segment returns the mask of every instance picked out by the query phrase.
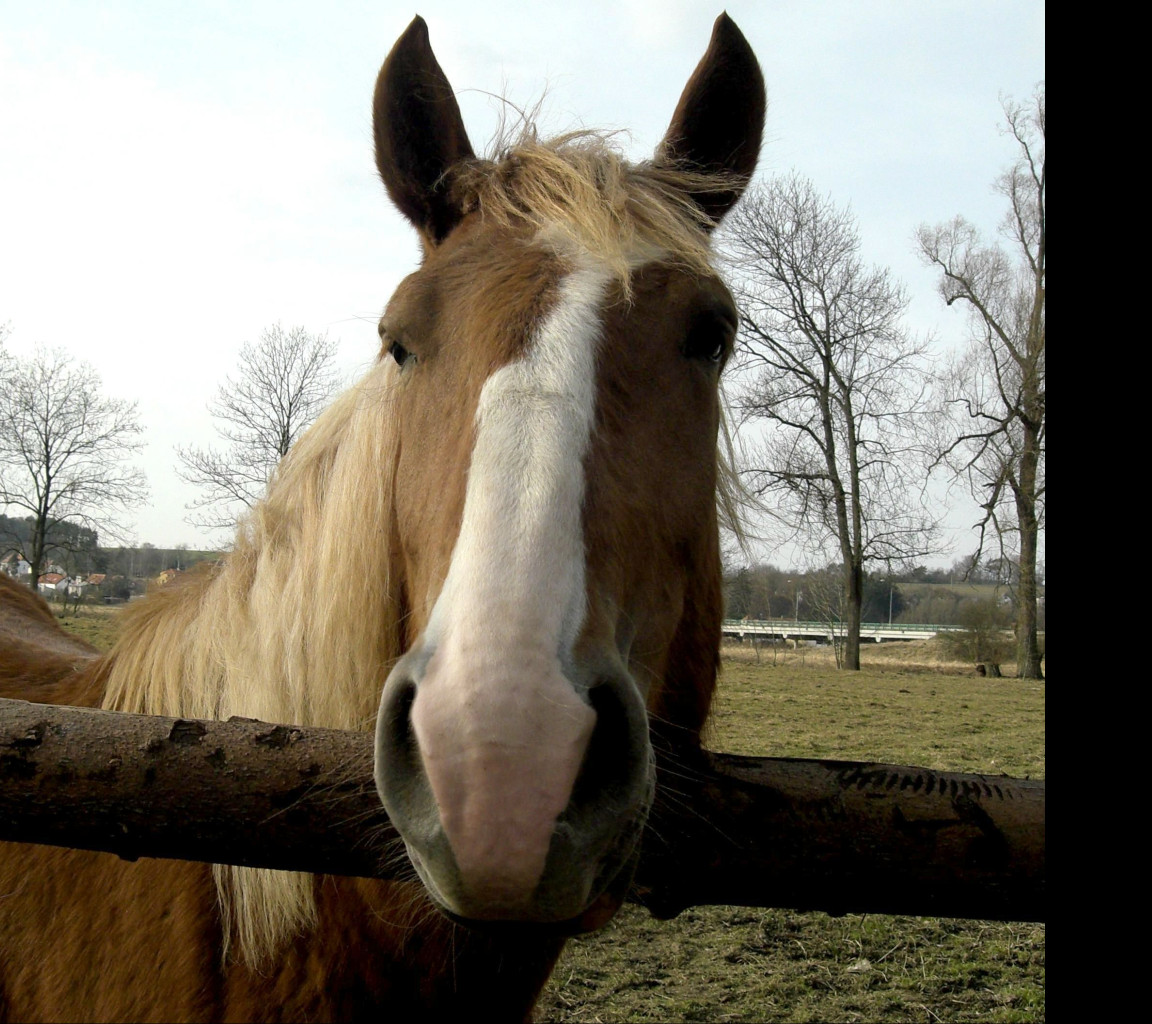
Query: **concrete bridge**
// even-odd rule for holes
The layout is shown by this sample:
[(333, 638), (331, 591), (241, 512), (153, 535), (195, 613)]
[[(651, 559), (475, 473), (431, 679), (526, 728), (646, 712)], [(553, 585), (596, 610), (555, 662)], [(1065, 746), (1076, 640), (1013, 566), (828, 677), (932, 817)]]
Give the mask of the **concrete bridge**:
[[(833, 630), (837, 636), (843, 636), (843, 627), (839, 624), (815, 621), (798, 621), (786, 619), (769, 620), (724, 620), (722, 625), (723, 635), (730, 638), (785, 639), (800, 639), (828, 643), (833, 642)], [(941, 632), (963, 630), (961, 626), (933, 624), (896, 624), (862, 623), (860, 632), (861, 640), (878, 642), (900, 640), (913, 640), (928, 639)]]

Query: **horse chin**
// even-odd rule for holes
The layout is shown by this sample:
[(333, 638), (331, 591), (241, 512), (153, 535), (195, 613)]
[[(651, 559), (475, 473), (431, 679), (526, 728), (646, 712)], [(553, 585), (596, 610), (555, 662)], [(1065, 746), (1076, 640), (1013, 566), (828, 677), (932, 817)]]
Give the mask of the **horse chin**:
[(637, 842), (625, 863), (620, 866), (606, 887), (577, 915), (556, 919), (546, 916), (535, 916), (526, 908), (519, 908), (519, 913), (504, 915), (491, 908), (482, 916), (468, 916), (452, 910), (441, 897), (416, 856), (410, 856), (434, 904), (441, 913), (456, 924), (478, 932), (495, 935), (530, 932), (537, 933), (543, 937), (566, 938), (597, 931), (607, 925), (619, 910), (627, 896), (639, 860), (640, 848)]

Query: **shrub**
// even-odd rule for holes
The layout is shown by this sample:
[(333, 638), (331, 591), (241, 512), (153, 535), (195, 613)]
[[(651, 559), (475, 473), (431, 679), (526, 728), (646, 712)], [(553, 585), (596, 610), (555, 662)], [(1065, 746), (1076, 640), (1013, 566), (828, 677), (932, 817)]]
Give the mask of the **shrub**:
[(1009, 660), (1014, 656), (1014, 641), (1011, 635), (1005, 632), (1011, 627), (1012, 618), (1010, 609), (1001, 606), (994, 599), (964, 601), (959, 610), (958, 617), (962, 629), (940, 634), (939, 638), (945, 650), (954, 657), (977, 663), (989, 663), (997, 665), (1001, 662)]

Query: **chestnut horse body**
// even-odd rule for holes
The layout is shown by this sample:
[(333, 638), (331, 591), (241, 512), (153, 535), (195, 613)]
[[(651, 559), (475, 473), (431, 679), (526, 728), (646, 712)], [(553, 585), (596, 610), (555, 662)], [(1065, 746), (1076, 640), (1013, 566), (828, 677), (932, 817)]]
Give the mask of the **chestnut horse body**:
[(376, 731), (376, 783), (416, 872), (410, 882), (383, 882), (169, 862), (124, 863), (106, 854), (11, 845), (0, 848), (0, 1020), (347, 1020), (383, 1010), (458, 1014), (483, 1006), (503, 1018), (527, 1017), (567, 934), (603, 925), (624, 899), (656, 782), (649, 723), (697, 743), (715, 684), (721, 610), (717, 515), (719, 375), (733, 342), (737, 314), (709, 259), (709, 236), (754, 171), (764, 116), (764, 81), (743, 35), (722, 15), (653, 161), (633, 166), (590, 132), (541, 144), (529, 134), (492, 160), (476, 158), (420, 18), (399, 39), (380, 72), (373, 109), (377, 163), (389, 195), (422, 237), (424, 262), (396, 291), (381, 321), (381, 357), (362, 382), (334, 404), (290, 453), (222, 565), (129, 611), (119, 644), (104, 658), (58, 631), (43, 602), (10, 583), (0, 587), (0, 695), (149, 713), (270, 720)]

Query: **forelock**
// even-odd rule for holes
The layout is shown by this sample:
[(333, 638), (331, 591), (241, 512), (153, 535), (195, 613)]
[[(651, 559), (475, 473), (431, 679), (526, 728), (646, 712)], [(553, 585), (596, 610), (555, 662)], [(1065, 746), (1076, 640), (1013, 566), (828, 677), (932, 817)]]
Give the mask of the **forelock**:
[(733, 188), (728, 176), (707, 175), (647, 162), (633, 165), (624, 158), (610, 133), (586, 131), (565, 134), (546, 141), (539, 141), (530, 125), (512, 141), (498, 140), (495, 154), (457, 166), (448, 185), (464, 213), (477, 212), (486, 222), (534, 229), (539, 242), (565, 255), (569, 252), (590, 253), (608, 267), (628, 297), (630, 273), (639, 266), (658, 258), (703, 275), (712, 274), (711, 219), (689, 196)]

